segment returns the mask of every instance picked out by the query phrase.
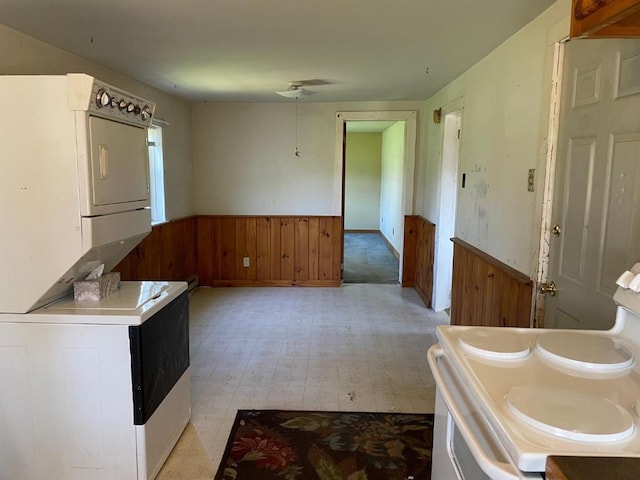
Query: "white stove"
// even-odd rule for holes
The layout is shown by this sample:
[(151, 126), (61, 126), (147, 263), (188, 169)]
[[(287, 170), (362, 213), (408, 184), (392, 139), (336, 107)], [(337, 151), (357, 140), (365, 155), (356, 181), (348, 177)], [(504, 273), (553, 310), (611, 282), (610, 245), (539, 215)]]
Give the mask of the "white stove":
[(497, 479), (542, 478), (548, 455), (640, 457), (640, 303), (640, 294), (621, 288), (613, 299), (619, 304), (615, 325), (610, 331), (592, 331), (438, 326), (439, 344), (429, 350), (429, 360), (437, 385), (436, 422), (432, 479), (484, 478)]
[(101, 301), (76, 301), (71, 297), (65, 297), (49, 305), (25, 314), (0, 314), (0, 382), (6, 388), (0, 389), (0, 479), (36, 480), (105, 479), (150, 480), (155, 478), (190, 418), (190, 387), (187, 284), (183, 282), (123, 282), (119, 290)]

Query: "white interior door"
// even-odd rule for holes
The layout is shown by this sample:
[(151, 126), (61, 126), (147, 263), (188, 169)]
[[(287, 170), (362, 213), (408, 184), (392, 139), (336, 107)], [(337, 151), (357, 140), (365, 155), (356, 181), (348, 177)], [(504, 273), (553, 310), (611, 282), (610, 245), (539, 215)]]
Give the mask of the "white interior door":
[(559, 128), (556, 181), (551, 225), (557, 225), (559, 232), (551, 236), (549, 282), (554, 281), (558, 290), (556, 296), (546, 296), (545, 327), (608, 329), (614, 322), (615, 307), (612, 298), (617, 277), (640, 258), (640, 40), (588, 40), (568, 41), (565, 52), (562, 99)]
[(436, 236), (434, 266), (434, 283), (432, 303), (432, 308), (437, 312), (451, 307), (452, 274), (453, 266), (453, 243), (450, 239), (455, 236), (457, 202), (460, 143), (462, 129), (463, 99), (459, 99), (442, 108), (444, 116), (444, 132), (441, 177), (440, 206), (436, 231)]

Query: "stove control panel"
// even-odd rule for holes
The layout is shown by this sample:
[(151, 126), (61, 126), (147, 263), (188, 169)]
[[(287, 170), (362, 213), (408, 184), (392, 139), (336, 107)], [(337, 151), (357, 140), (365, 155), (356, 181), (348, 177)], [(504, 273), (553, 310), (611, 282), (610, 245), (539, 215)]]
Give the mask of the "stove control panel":
[(640, 263), (635, 263), (630, 269), (622, 273), (616, 282), (618, 288), (613, 298), (616, 303), (639, 315), (640, 315)]
[(640, 316), (640, 293), (637, 293), (630, 289), (619, 287), (614, 295), (613, 299), (615, 303), (624, 307), (638, 316)]

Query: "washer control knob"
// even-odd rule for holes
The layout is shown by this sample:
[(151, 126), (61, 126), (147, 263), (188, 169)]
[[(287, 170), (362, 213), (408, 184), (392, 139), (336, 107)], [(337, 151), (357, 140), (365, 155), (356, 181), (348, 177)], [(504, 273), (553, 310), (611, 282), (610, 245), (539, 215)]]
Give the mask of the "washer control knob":
[(132, 103), (128, 103), (127, 108), (127, 112), (130, 113), (134, 111), (135, 107), (136, 106)]
[(96, 94), (96, 105), (100, 108), (104, 107), (109, 105), (111, 101), (111, 98), (107, 91), (103, 89), (100, 89)]
[(126, 100), (122, 99), (121, 99), (118, 104), (118, 108), (121, 110), (122, 110), (126, 109), (127, 105), (127, 104)]
[(141, 113), (141, 117), (143, 121), (146, 121), (150, 119), (152, 115), (151, 108), (150, 110), (149, 106), (144, 106)]
[(134, 110), (134, 114), (137, 115), (135, 116), (140, 115), (141, 111), (141, 107), (139, 105), (135, 105)]
[(118, 106), (118, 102), (116, 98), (112, 96), (110, 102), (110, 107), (113, 108), (117, 107)]

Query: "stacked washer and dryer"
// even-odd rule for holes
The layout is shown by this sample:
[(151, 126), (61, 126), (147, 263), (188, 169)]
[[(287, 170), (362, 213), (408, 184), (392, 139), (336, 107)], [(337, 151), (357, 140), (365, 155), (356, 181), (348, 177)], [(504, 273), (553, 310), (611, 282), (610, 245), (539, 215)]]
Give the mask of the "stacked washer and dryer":
[(74, 301), (72, 285), (99, 267), (107, 273), (151, 231), (147, 139), (155, 104), (84, 74), (47, 76), (0, 76), (0, 307), (0, 479), (88, 480), (93, 479), (154, 479), (190, 418), (190, 388), (187, 284), (181, 282), (122, 282), (121, 288), (100, 300)]

